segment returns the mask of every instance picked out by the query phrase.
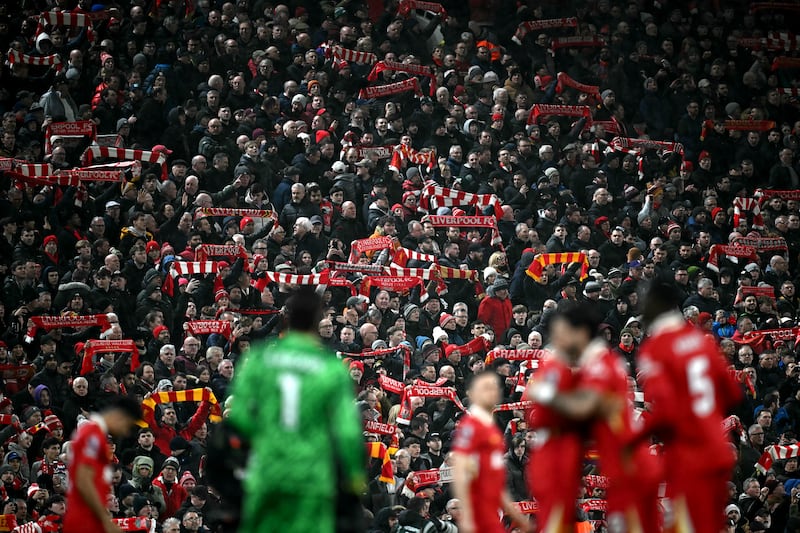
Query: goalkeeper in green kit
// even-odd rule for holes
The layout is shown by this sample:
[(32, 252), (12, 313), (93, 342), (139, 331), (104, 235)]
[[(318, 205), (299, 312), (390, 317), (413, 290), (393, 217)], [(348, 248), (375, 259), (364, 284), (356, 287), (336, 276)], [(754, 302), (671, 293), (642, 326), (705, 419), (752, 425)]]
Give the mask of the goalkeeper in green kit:
[(263, 345), (252, 348), (236, 374), (233, 385), (233, 396), (228, 421), (251, 446), (244, 484), (244, 498), (240, 531), (250, 533), (278, 532), (285, 533), (333, 533), (336, 526), (336, 502), (341, 493), (360, 496), (365, 486), (363, 430), (355, 407), (352, 381), (340, 361), (323, 348), (316, 332), (321, 315), (321, 302), (314, 292), (296, 292), (286, 303), (289, 332), (274, 345)]

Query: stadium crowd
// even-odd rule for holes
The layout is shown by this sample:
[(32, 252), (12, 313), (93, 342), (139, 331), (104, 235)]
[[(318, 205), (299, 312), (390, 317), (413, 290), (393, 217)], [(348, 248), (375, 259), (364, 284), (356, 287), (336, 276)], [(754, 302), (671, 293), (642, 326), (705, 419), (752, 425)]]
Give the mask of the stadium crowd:
[[(106, 502), (114, 518), (153, 517), (166, 532), (229, 531), (233, 505), (209, 485), (209, 453), (238, 363), (251, 345), (279, 337), (283, 329), (281, 308), (295, 285), (317, 285), (327, 305), (318, 335), (348, 366), (367, 430), (371, 481), (362, 502), (374, 532), (416, 527), (442, 531), (458, 521), (459, 501), (450, 497), (446, 478), (413, 475), (447, 465), (450, 440), (472, 372), (492, 367), (505, 381), (504, 404), (517, 402), (536, 363), (513, 357), (536, 359), (548, 343), (548, 318), (563, 300), (580, 300), (606, 317), (600, 332), (636, 372), (636, 350), (647, 333), (640, 319), (640, 290), (652, 279), (672, 279), (682, 293), (684, 317), (717, 339), (746, 395), (730, 440), (740, 459), (730, 482), (729, 531), (797, 531), (800, 527), (800, 471), (795, 447), (800, 421), (800, 371), (793, 349), (800, 330), (800, 197), (797, 5), (737, 1), (681, 3), (643, 0), (575, 2), (452, 1), (314, 2), (109, 1), (55, 0), (0, 5), (0, 43), (10, 52), (0, 72), (0, 277), (0, 361), (4, 386), (0, 417), (4, 453), (0, 474), (3, 515), (55, 532), (64, 509), (70, 434), (94, 411), (120, 393), (143, 400), (147, 425), (131, 439), (114, 443), (113, 493)], [(524, 411), (507, 408), (494, 415), (506, 437), (509, 490), (516, 501), (530, 502), (524, 471), (533, 432), (526, 431)], [(776, 444), (795, 451), (755, 474), (765, 449)], [(602, 500), (602, 477), (588, 476), (584, 498)], [(602, 511), (578, 508), (578, 516), (602, 528)], [(431, 387), (402, 401), (403, 386)]]

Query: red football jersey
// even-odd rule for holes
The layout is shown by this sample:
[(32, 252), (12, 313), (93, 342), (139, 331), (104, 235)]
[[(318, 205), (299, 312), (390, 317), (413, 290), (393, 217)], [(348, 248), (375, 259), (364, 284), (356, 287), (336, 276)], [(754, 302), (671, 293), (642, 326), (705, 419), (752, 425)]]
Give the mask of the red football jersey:
[(63, 533), (75, 533), (93, 531), (103, 531), (103, 524), (95, 518), (89, 507), (82, 499), (75, 486), (76, 472), (79, 465), (90, 465), (94, 470), (93, 485), (103, 503), (111, 490), (112, 472), (110, 466), (111, 450), (107, 441), (107, 429), (102, 419), (98, 417), (93, 417), (90, 421), (80, 426), (74, 435), (71, 448), (72, 457), (69, 463), (68, 475), (71, 482), (67, 495), (67, 508), (64, 520)]
[[(534, 408), (528, 411), (528, 426), (536, 432), (536, 439), (533, 447), (530, 451), (527, 480), (530, 491), (539, 506), (537, 521), (543, 531), (558, 531), (560, 527), (574, 527), (575, 507), (582, 469), (583, 453), (583, 433), (578, 425), (549, 407), (535, 404)], [(574, 391), (578, 383), (577, 376), (570, 367), (560, 360), (554, 357), (543, 361), (535, 376), (534, 380), (543, 380), (554, 386), (560, 394)]]
[(452, 450), (472, 457), (477, 465), (477, 473), (470, 485), (470, 495), (472, 503), (476, 531), (492, 533), (500, 533), (504, 531), (500, 523), (499, 514), (502, 504), (501, 496), (506, 487), (506, 471), (505, 467), (503, 437), (489, 413), (476, 411), (473, 410), (459, 421), (453, 441)]
[[(635, 521), (643, 531), (656, 531), (658, 527), (657, 497), (661, 474), (660, 464), (655, 456), (651, 454), (648, 442), (639, 442), (632, 451), (623, 448), (625, 442), (629, 442), (635, 431), (634, 412), (630, 396), (628, 372), (622, 358), (601, 341), (595, 341), (589, 345), (582, 356), (579, 377), (579, 388), (591, 390), (615, 407), (607, 416), (595, 418), (591, 426), (591, 436), (598, 451), (600, 472), (608, 478), (607, 501), (608, 506), (607, 520), (612, 521), (618, 520)], [(635, 530), (632, 522), (621, 530)]]
[(727, 411), (739, 401), (741, 392), (728, 373), (724, 359), (716, 343), (695, 326), (686, 323), (680, 313), (674, 313), (656, 320), (651, 329), (651, 335), (641, 346), (638, 366), (646, 401), (652, 405), (652, 410), (645, 422), (664, 442), (664, 456), (668, 479), (689, 476), (695, 477), (698, 472), (726, 471), (733, 466), (734, 458), (721, 426)]

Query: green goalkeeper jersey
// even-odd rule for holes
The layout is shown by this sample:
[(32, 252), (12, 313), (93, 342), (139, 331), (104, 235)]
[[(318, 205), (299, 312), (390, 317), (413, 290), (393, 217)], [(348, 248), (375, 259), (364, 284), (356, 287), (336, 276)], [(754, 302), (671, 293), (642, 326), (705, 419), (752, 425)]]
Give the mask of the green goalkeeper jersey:
[(356, 492), (365, 485), (365, 456), (361, 425), (354, 402), (353, 383), (343, 365), (310, 334), (291, 332), (274, 344), (254, 345), (237, 371), (233, 383), (233, 398), (228, 420), (252, 445), (244, 486), (246, 495), (243, 512), (244, 525), (256, 523), (263, 518), (263, 498), (276, 494), (299, 495), (309, 498), (333, 499), (337, 491), (337, 464), (343, 477), (342, 482)]

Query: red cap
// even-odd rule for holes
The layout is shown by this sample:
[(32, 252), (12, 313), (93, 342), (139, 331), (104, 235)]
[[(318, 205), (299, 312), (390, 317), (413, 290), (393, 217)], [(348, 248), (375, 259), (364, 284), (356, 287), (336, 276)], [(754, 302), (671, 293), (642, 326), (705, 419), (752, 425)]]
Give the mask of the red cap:
[(55, 415), (51, 414), (45, 417), (44, 422), (45, 424), (51, 431), (56, 428), (63, 428), (63, 425), (59, 418)]
[(364, 370), (364, 366), (363, 362), (354, 360), (350, 363), (349, 368), (351, 371), (354, 367), (355, 368), (359, 369), (363, 374)]
[(706, 158), (711, 159), (711, 154), (707, 151), (703, 150), (705, 151), (701, 151), (698, 158), (698, 162), (701, 161)]
[(231, 267), (230, 266), (230, 264), (226, 261), (218, 261), (217, 264), (220, 271), (225, 268)]
[(448, 344), (445, 348), (444, 353), (445, 351), (445, 357), (449, 357), (452, 354), (457, 351), (461, 352), (460, 351), (461, 346), (454, 344)]
[(493, 113), (491, 119), (493, 121), (502, 121), (504, 118), (503, 114), (501, 113)]
[(443, 328), (448, 321), (456, 319), (453, 315), (446, 313), (444, 313), (440, 316), (439, 321), (439, 326)]
[(694, 169), (693, 163), (690, 161), (686, 161), (685, 159), (682, 164), (680, 170), (686, 171), (689, 172), (693, 171)]
[(711, 213), (712, 221), (716, 216), (719, 213), (723, 211), (724, 210), (720, 207), (716, 207), (712, 209)]
[(167, 327), (163, 325), (159, 325), (153, 329), (153, 337), (157, 339), (161, 333), (165, 331), (169, 331)]
[(465, 216), (466, 214), (466, 212), (462, 209), (457, 207), (452, 209), (452, 215), (455, 216)]
[(699, 325), (703, 325), (709, 321), (712, 320), (712, 316), (710, 313), (706, 312), (700, 312), (698, 316), (698, 323)]
[(12, 405), (12, 401), (8, 397), (4, 397), (0, 402), (0, 410), (2, 410), (6, 408), (7, 407)]
[(160, 253), (161, 248), (158, 242), (152, 240), (147, 242), (146, 247), (146, 253), (149, 253), (148, 254), (152, 251), (159, 251)]
[(220, 301), (220, 299), (225, 298), (229, 298), (229, 294), (226, 290), (222, 289), (215, 293), (215, 303)]
[(57, 245), (58, 240), (56, 236), (54, 235), (47, 235), (43, 240), (43, 245), (45, 245), (49, 243), (50, 242), (55, 242)]

